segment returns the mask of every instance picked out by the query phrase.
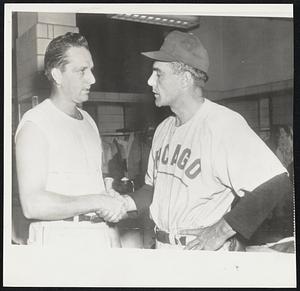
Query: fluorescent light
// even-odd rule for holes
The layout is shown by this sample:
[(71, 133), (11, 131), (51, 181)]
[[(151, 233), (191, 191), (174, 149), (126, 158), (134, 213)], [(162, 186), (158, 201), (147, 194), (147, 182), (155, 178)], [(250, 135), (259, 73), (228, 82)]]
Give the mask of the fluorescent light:
[(194, 27), (198, 25), (199, 25), (199, 18), (198, 16), (176, 15), (157, 15), (137, 14), (115, 14), (107, 16), (111, 18), (128, 21), (139, 22), (158, 25), (169, 26), (179, 28), (186, 28), (186, 29)]

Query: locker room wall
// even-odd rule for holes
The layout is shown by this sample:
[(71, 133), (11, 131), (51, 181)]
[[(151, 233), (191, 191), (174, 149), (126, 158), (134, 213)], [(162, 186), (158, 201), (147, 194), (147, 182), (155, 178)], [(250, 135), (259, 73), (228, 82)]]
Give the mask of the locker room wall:
[(272, 98), (272, 120), (274, 125), (287, 124), (293, 124), (293, 97), (291, 94), (283, 93), (279, 94), (279, 95)]
[(223, 91), (276, 82), (293, 78), (294, 57), (293, 52), (294, 41), (293, 34), (293, 19), (245, 17), (221, 17), (201, 16), (200, 21), (200, 26), (192, 31), (199, 36), (207, 50), (210, 58), (209, 79), (206, 89), (210, 91)]
[(252, 96), (243, 96), (221, 100), (219, 103), (228, 107), (240, 113), (247, 121), (252, 128), (258, 133), (262, 131), (267, 131), (271, 129), (273, 125), (293, 125), (293, 93), (291, 88), (286, 90), (282, 90), (275, 92), (269, 92), (261, 94), (257, 94)]

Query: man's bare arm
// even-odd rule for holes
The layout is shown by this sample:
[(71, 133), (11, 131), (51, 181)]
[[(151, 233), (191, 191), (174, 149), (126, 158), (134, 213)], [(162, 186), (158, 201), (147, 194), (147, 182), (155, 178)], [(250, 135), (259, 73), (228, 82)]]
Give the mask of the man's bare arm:
[(18, 134), (16, 142), (16, 152), (17, 172), (19, 187), (21, 205), (25, 216), (30, 219), (51, 220), (57, 220), (85, 213), (93, 212), (102, 209), (107, 209), (118, 212), (125, 211), (123, 203), (121, 201), (109, 196), (104, 193), (95, 193), (79, 196), (71, 196), (50, 192), (45, 190), (46, 184), (48, 164), (48, 156), (49, 149), (45, 137), (39, 128), (32, 123), (28, 122), (22, 128)]

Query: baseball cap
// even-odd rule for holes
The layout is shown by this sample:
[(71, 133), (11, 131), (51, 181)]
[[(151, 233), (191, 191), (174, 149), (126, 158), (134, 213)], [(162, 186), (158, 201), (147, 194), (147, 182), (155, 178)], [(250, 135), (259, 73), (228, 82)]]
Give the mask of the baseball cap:
[(206, 50), (197, 36), (191, 33), (188, 33), (175, 30), (169, 33), (166, 37), (159, 51), (144, 52), (140, 53), (147, 57), (155, 60), (169, 62), (182, 62), (193, 67), (201, 70), (207, 73), (209, 65), (209, 58)]

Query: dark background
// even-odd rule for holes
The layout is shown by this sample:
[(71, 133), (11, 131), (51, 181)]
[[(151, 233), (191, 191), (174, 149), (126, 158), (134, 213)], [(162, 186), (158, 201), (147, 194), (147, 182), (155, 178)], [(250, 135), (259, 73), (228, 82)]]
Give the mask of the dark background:
[(96, 14), (76, 14), (76, 22), (81, 34), (85, 36), (88, 42), (95, 66), (94, 70), (94, 74), (97, 81), (93, 87), (93, 91), (117, 92), (142, 93), (151, 92), (151, 88), (147, 84), (147, 80), (151, 74), (152, 62), (148, 59), (139, 53), (145, 51), (157, 50), (161, 45), (165, 36), (172, 28), (165, 27), (157, 25), (152, 25), (112, 19), (106, 15)]

